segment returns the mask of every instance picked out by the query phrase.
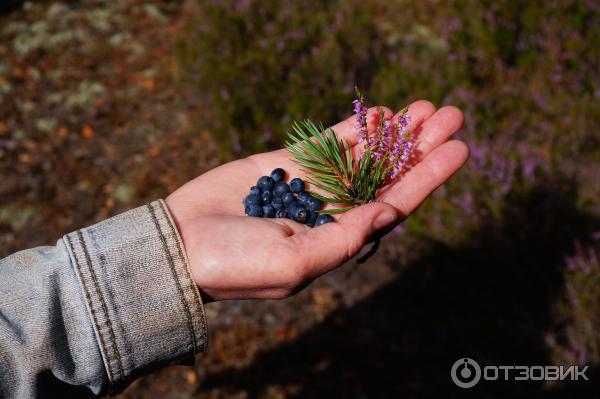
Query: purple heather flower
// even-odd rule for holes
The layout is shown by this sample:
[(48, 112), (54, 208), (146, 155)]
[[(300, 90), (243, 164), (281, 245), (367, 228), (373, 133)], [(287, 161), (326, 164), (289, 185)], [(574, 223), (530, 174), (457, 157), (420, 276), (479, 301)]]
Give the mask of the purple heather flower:
[(410, 115), (409, 115), (405, 113), (405, 114), (399, 117), (397, 123), (400, 128), (401, 126), (402, 132), (402, 133), (406, 132), (406, 130), (411, 120)]
[(569, 272), (573, 272), (575, 271), (577, 267), (574, 260), (570, 257), (566, 259), (566, 267)]
[(367, 108), (365, 105), (363, 96), (357, 93), (357, 99), (353, 101), (354, 107), (354, 111), (357, 116), (357, 121), (355, 125), (359, 142), (364, 143), (365, 152), (369, 151), (375, 162), (384, 162), (384, 167), (387, 172), (387, 178), (392, 179), (396, 178), (404, 167), (406, 162), (409, 158), (411, 149), (413, 144), (409, 140), (408, 126), (411, 120), (409, 115), (404, 111), (402, 115), (394, 122), (390, 119), (386, 119), (382, 111), (380, 111), (380, 118), (381, 122), (377, 128), (374, 136), (369, 136), (367, 132), (367, 124), (366, 120)]
[(353, 101), (354, 107), (354, 113), (356, 114), (357, 120), (355, 127), (357, 131), (360, 142), (368, 142), (367, 116), (367, 112), (368, 110), (364, 103), (364, 99), (361, 95), (360, 97)]
[(398, 224), (393, 230), (393, 232), (399, 235), (404, 235), (406, 234), (406, 230), (403, 224)]

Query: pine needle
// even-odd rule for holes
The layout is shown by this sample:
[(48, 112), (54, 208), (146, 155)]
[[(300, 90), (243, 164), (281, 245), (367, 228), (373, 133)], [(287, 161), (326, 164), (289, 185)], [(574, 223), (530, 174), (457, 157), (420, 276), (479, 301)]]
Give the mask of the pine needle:
[(323, 195), (312, 193), (317, 198), (337, 206), (337, 208), (321, 211), (321, 213), (341, 213), (360, 205), (374, 201), (376, 192), (385, 179), (385, 174), (381, 162), (374, 163), (369, 152), (364, 153), (358, 162), (354, 160), (350, 146), (347, 141), (340, 140), (331, 128), (326, 129), (321, 125), (317, 126), (309, 120), (294, 122), (291, 130), (288, 134), (289, 139), (286, 143), (286, 149), (294, 156), (294, 160), (302, 169), (309, 176), (307, 180), (315, 187), (324, 191), (330, 195)]

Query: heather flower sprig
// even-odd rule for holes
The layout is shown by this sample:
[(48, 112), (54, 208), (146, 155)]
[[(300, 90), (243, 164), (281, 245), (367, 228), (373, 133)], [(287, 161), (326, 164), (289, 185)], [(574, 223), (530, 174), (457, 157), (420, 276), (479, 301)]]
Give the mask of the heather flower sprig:
[(308, 181), (315, 187), (325, 191), (329, 195), (322, 195), (312, 192), (314, 196), (337, 206), (336, 208), (321, 211), (321, 213), (334, 213), (346, 211), (354, 207), (374, 201), (378, 189), (398, 176), (406, 165), (412, 146), (408, 129), (410, 120), (406, 107), (396, 120), (386, 119), (381, 109), (379, 123), (372, 135), (368, 133), (367, 110), (364, 98), (357, 88), (356, 98), (353, 102), (356, 118), (355, 129), (362, 151), (353, 152), (347, 141), (340, 140), (331, 128), (327, 129), (316, 125), (309, 120), (293, 123), (286, 146), (287, 150), (294, 156), (294, 161), (299, 164), (308, 175)]
[(408, 108), (404, 108), (395, 122), (386, 118), (382, 109), (379, 110), (379, 123), (373, 136), (369, 136), (367, 132), (366, 115), (367, 108), (364, 103), (364, 99), (357, 89), (357, 98), (354, 102), (355, 106), (354, 110), (357, 118), (357, 122), (355, 126), (359, 143), (363, 143), (364, 147), (363, 156), (370, 153), (373, 159), (377, 163), (381, 163), (386, 179), (390, 180), (394, 180), (405, 166), (410, 154), (412, 147), (408, 126), (411, 120), (408, 114)]
[(370, 139), (368, 134), (367, 123), (367, 113), (368, 109), (365, 104), (364, 98), (356, 88), (356, 92), (357, 98), (353, 101), (354, 107), (354, 112), (356, 115), (357, 121), (355, 125), (355, 128), (360, 141), (362, 142), (369, 143)]

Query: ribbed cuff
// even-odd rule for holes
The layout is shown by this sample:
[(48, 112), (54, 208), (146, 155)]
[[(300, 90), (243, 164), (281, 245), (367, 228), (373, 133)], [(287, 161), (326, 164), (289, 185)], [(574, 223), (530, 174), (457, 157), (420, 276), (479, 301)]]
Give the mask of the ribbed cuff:
[(116, 216), (94, 225), (69, 234), (63, 237), (76, 271), (111, 385), (110, 392), (118, 392), (135, 378), (168, 364), (193, 362), (193, 354), (205, 350), (207, 343), (207, 332), (206, 321), (200, 294), (193, 280), (181, 239), (164, 201), (159, 200)]

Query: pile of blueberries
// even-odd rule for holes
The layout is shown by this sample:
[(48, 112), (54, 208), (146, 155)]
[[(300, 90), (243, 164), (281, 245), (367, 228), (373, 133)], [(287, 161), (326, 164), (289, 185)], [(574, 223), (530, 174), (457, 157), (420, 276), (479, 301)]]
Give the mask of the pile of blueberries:
[(310, 195), (305, 189), (305, 182), (299, 178), (292, 179), (288, 185), (285, 181), (285, 171), (281, 168), (274, 169), (270, 176), (263, 176), (259, 178), (255, 186), (250, 187), (250, 193), (243, 201), (246, 215), (255, 217), (276, 218), (288, 218), (300, 223), (315, 227), (335, 220), (330, 214), (318, 214), (324, 205), (321, 200)]

